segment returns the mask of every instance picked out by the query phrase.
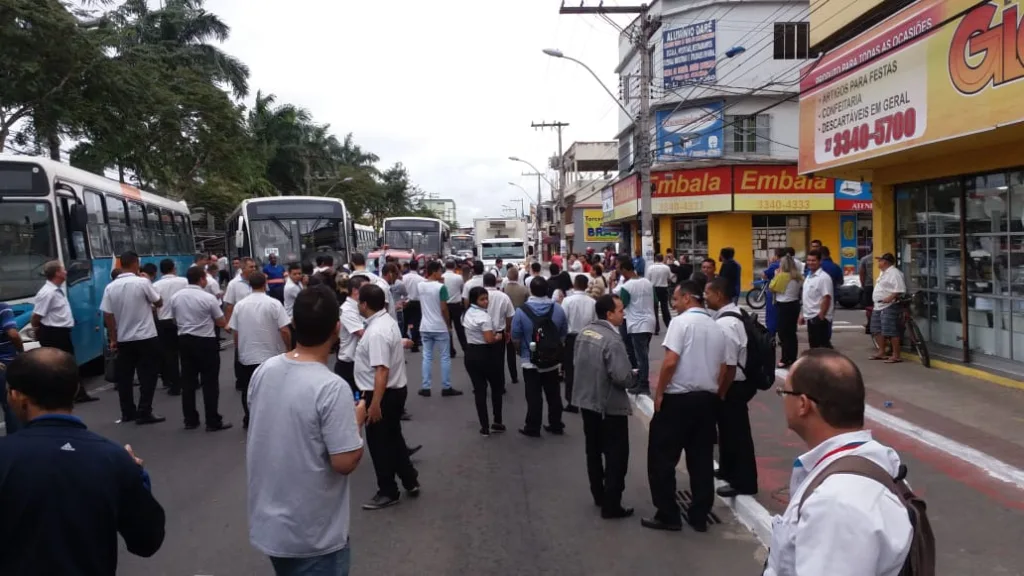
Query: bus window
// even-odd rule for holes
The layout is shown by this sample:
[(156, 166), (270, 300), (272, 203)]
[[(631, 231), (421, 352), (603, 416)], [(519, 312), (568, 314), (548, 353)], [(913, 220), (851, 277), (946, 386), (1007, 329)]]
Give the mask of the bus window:
[(157, 208), (149, 205), (142, 205), (145, 212), (147, 236), (149, 240), (154, 255), (165, 255), (169, 253), (163, 237), (159, 215)]
[(139, 202), (129, 201), (128, 206), (129, 224), (137, 253), (141, 256), (152, 254), (152, 246), (149, 240), (148, 230), (146, 228), (143, 206)]
[(179, 214), (175, 217), (178, 222), (180, 233), (179, 239), (185, 243), (182, 250), (183, 254), (191, 254), (195, 253), (195, 246), (190, 223), (187, 217), (183, 214)]
[(175, 222), (173, 213), (165, 209), (160, 209), (159, 214), (164, 240), (167, 247), (168, 254), (175, 255), (182, 253), (178, 239), (178, 229)]
[(64, 262), (67, 273), (67, 285), (71, 286), (91, 277), (91, 263), (88, 257), (86, 245), (86, 236), (84, 231), (72, 230), (73, 226), (71, 216), (72, 208), (77, 202), (73, 199), (61, 196), (57, 198), (58, 206), (58, 228), (64, 252)]
[(127, 214), (127, 210), (123, 199), (112, 196), (107, 196), (106, 199), (109, 227), (114, 255), (118, 256), (123, 253), (130, 250), (135, 250), (132, 234), (128, 227)]
[(88, 215), (88, 235), (94, 257), (99, 258), (114, 255), (110, 237), (110, 232), (105, 214), (104, 197), (98, 193), (87, 190), (84, 193), (84, 200)]

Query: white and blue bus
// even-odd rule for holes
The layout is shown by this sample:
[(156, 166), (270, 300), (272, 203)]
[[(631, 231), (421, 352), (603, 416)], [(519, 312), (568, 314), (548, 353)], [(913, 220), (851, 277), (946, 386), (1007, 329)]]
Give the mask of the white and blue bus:
[(281, 264), (313, 262), (318, 255), (330, 255), (337, 266), (349, 261), (353, 252), (357, 251), (357, 237), (354, 222), (341, 199), (305, 196), (276, 196), (244, 200), (228, 217), (226, 223), (228, 252), (231, 256), (252, 257), (260, 269), (271, 254), (275, 254)]
[(452, 249), (449, 225), (440, 219), (421, 217), (395, 217), (384, 219), (383, 224), (383, 242), (389, 249), (409, 251), (416, 256), (437, 256), (444, 258), (452, 255)]
[(47, 261), (60, 260), (67, 270), (66, 293), (75, 321), (72, 337), (77, 363), (81, 365), (101, 357), (106, 343), (105, 327), (99, 307), (103, 293), (120, 254), (129, 250), (137, 251), (143, 263), (157, 263), (166, 257), (174, 260), (182, 272), (192, 263), (195, 251), (191, 221), (187, 205), (45, 158), (0, 154), (0, 300), (11, 305), (24, 340), (30, 345), (34, 342), (29, 326), (35, 293), (46, 283), (41, 270)]
[(364, 254), (368, 254), (377, 248), (378, 236), (373, 227), (356, 223), (354, 226), (356, 238), (356, 250)]

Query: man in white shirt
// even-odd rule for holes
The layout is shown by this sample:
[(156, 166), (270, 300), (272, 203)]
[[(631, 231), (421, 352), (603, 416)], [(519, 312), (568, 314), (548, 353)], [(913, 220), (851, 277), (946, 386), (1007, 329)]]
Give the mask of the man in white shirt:
[(657, 325), (655, 306), (656, 297), (652, 283), (645, 278), (638, 276), (628, 255), (619, 255), (617, 267), (625, 280), (613, 290), (622, 301), (626, 311), (626, 339), (627, 352), (631, 352), (631, 360), (635, 360), (634, 368), (638, 369), (638, 381), (641, 391), (649, 390), (649, 346)]
[(334, 265), (333, 257), (326, 254), (321, 254), (315, 258), (316, 265), (313, 271), (314, 274), (325, 272), (333, 269)]
[(891, 354), (884, 362), (889, 363), (897, 363), (902, 361), (900, 343), (903, 306), (895, 302), (908, 291), (903, 273), (895, 265), (895, 256), (889, 252), (876, 259), (881, 272), (872, 292), (873, 307), (870, 324), (871, 332), (876, 341), (878, 352), (871, 359), (884, 359), (887, 341), (891, 346)]
[(182, 406), (185, 428), (189, 430), (198, 428), (200, 420), (195, 401), (197, 389), (202, 389), (207, 432), (213, 432), (231, 428), (231, 424), (224, 421), (218, 410), (219, 398), (220, 347), (214, 327), (225, 327), (224, 315), (218, 300), (203, 288), (209, 276), (199, 266), (187, 270), (187, 287), (176, 291), (170, 298), (166, 307), (170, 308), (177, 333), (176, 345), (181, 358)]
[(469, 305), (468, 296), (471, 289), (478, 286), (483, 286), (483, 276), (485, 272), (483, 262), (481, 261), (475, 261), (472, 265), (472, 277), (464, 282), (462, 292), (463, 309), (468, 309)]
[(802, 309), (799, 322), (802, 326), (806, 322), (809, 348), (832, 348), (831, 339), (831, 325), (834, 311), (833, 292), (833, 283), (831, 278), (821, 267), (821, 253), (817, 250), (809, 250), (806, 259), (806, 266), (809, 274), (803, 283), (802, 294)]
[[(499, 290), (497, 278), (492, 274), (488, 273), (483, 276), (483, 286), (488, 290), (488, 305), (487, 310), (494, 328), (494, 335), (499, 339), (488, 346), (493, 361), (498, 367), (507, 362), (511, 377), (514, 383), (516, 379), (515, 357), (507, 354), (507, 347), (511, 340), (511, 325), (515, 312), (515, 308), (509, 296)], [(504, 371), (500, 370), (501, 376), (501, 388), (505, 389)]]
[(787, 424), (808, 446), (808, 451), (796, 459), (790, 483), (789, 503), (784, 513), (774, 517), (770, 550), (764, 576), (803, 575), (898, 576), (910, 550), (914, 530), (904, 504), (890, 489), (875, 479), (851, 473), (830, 473), (830, 465), (849, 464), (851, 457), (865, 458), (863, 464), (879, 466), (878, 475), (894, 478), (900, 475), (901, 460), (894, 450), (873, 440), (871, 432), (864, 429), (865, 387), (860, 371), (847, 357), (831, 349), (813, 349), (805, 352), (790, 369), (785, 384), (776, 390), (782, 398)]
[[(448, 260), (445, 264), (445, 271), (442, 280), (447, 288), (449, 296), (447, 303), (450, 318), (456, 335), (463, 353), (466, 352), (467, 342), (464, 328), (462, 322), (462, 317), (465, 311), (462, 301), (463, 286), (465, 282), (461, 275), (456, 272), (456, 264), (454, 260)], [(456, 351), (450, 336), (450, 358), (456, 358)]]
[[(249, 284), (249, 276), (256, 271), (255, 260), (247, 257), (239, 261), (239, 272), (228, 284), (222, 298), (224, 306), (225, 319), (229, 327), (234, 308), (237, 304), (251, 293), (251, 288)], [(239, 360), (239, 352), (236, 345), (234, 361), (235, 388), (239, 391), (245, 391), (248, 386), (248, 378), (244, 369)]]
[(290, 318), (293, 314), (293, 308), (295, 300), (303, 288), (302, 281), (302, 272), (300, 263), (291, 263), (288, 267), (287, 279), (285, 284), (283, 301), (285, 309)]
[[(127, 251), (120, 256), (121, 274), (105, 288), (100, 307), (103, 313), (110, 349), (117, 352), (116, 371), (122, 423), (134, 421), (139, 425), (164, 422), (165, 418), (153, 413), (152, 406), (160, 360), (159, 344), (153, 310), (162, 306), (163, 302), (151, 283), (139, 275), (140, 267), (139, 256), (133, 251)], [(140, 384), (140, 397), (137, 407), (134, 398), (134, 380), (137, 371)]]
[(744, 322), (744, 313), (730, 298), (732, 288), (731, 279), (719, 277), (706, 286), (705, 297), (708, 308), (715, 312), (716, 323), (722, 328), (726, 336), (726, 369), (720, 376), (720, 396), (722, 400), (717, 420), (718, 428), (719, 466), (717, 477), (729, 483), (729, 486), (719, 488), (716, 493), (723, 498), (731, 498), (740, 494), (753, 495), (757, 493), (757, 467), (748, 410), (748, 404), (758, 391), (747, 379), (745, 371), (748, 353), (748, 339)]
[(348, 284), (348, 296), (342, 304), (340, 310), (339, 346), (335, 367), (335, 373), (348, 383), (354, 394), (359, 395), (359, 390), (355, 383), (354, 368), (355, 353), (358, 343), (364, 332), (365, 326), (365, 321), (359, 310), (359, 291), (363, 285), (369, 283), (371, 279), (361, 275), (349, 277)]
[(422, 342), (420, 325), (422, 317), (422, 313), (418, 288), (420, 284), (424, 282), (424, 278), (419, 273), (419, 261), (413, 258), (409, 263), (409, 272), (404, 275), (401, 280), (406, 289), (408, 296), (408, 300), (403, 310), (404, 323), (411, 328), (408, 332), (409, 337), (414, 341), (412, 352), (418, 352)]
[[(647, 268), (645, 276), (650, 281), (653, 286), (664, 324), (667, 327), (671, 320), (671, 316), (669, 306), (670, 295), (668, 291), (671, 275), (671, 270), (669, 266), (664, 263), (664, 257), (660, 254), (656, 254), (654, 258), (655, 263)], [(656, 310), (655, 317), (655, 335), (660, 333)]]
[(296, 299), (293, 309), (297, 342), (295, 351), (268, 359), (253, 376), (250, 394), (252, 421), (246, 444), (249, 538), (254, 547), (269, 556), (277, 574), (348, 574), (350, 566), (349, 540), (351, 487), (350, 476), (362, 460), (363, 444), (360, 434), (366, 417), (365, 403), (354, 404), (350, 389), (325, 366), (338, 332), (339, 304), (332, 290), (321, 284), (304, 291)]
[(720, 375), (726, 371), (727, 336), (703, 307), (703, 287), (693, 280), (685, 280), (677, 285), (672, 303), (679, 314), (671, 321), (664, 339), (665, 356), (653, 393), (655, 413), (650, 423), (648, 447), (648, 477), (653, 503), (658, 510), (654, 516), (641, 519), (644, 527), (661, 530), (679, 531), (682, 527), (680, 507), (676, 499), (676, 470), (681, 454), (685, 450), (692, 500), (687, 516), (689, 525), (699, 533), (707, 530), (706, 520), (714, 501), (714, 473), (715, 413), (718, 406), (721, 387)]
[(563, 367), (565, 386), (565, 395), (566, 405), (563, 411), (573, 413), (579, 413), (579, 408), (572, 404), (574, 378), (575, 374), (574, 351), (576, 339), (582, 329), (589, 324), (596, 321), (596, 300), (586, 293), (590, 282), (588, 276), (584, 274), (575, 276), (573, 288), (561, 303), (563, 309), (567, 317), (568, 327), (568, 334), (565, 342)]
[[(354, 270), (350, 276), (351, 277), (359, 275), (365, 276), (384, 291), (386, 300), (386, 306), (389, 313), (393, 319), (397, 319), (397, 312), (396, 303), (392, 297), (390, 287), (392, 283), (367, 270), (366, 265), (366, 258), (364, 254), (356, 252), (352, 256), (352, 262)], [(384, 270), (387, 266), (383, 263), (378, 269), (384, 274)]]
[[(173, 296), (188, 285), (186, 278), (177, 276), (175, 262), (168, 258), (162, 260), (160, 264), (161, 278), (153, 283), (153, 287), (160, 296), (165, 305), (157, 309), (157, 320), (156, 324), (161, 351), (160, 373), (169, 395), (176, 396), (181, 394), (181, 372), (179, 364), (178, 331), (170, 304)], [(202, 275), (207, 276), (206, 270), (200, 266), (194, 266)]]
[(402, 432), (401, 419), (408, 393), (403, 347), (411, 347), (411, 341), (402, 339), (398, 324), (386, 312), (384, 291), (374, 284), (365, 284), (360, 288), (359, 299), (360, 312), (366, 320), (366, 326), (357, 346), (355, 357), (355, 380), (364, 400), (368, 403), (367, 445), (374, 463), (378, 489), (374, 497), (362, 507), (367, 510), (382, 509), (399, 503), (400, 493), (395, 477), (400, 479), (409, 496), (418, 497), (420, 488), (417, 472), (410, 461), (409, 452)]
[[(67, 273), (63, 265), (59, 261), (55, 260), (44, 264), (42, 272), (47, 281), (35, 296), (33, 311), (30, 321), (36, 332), (36, 337), (41, 347), (53, 347), (75, 355), (72, 339), (72, 330), (75, 324), (72, 311), (62, 287), (66, 281)], [(85, 391), (84, 386), (80, 386), (75, 398), (76, 403), (96, 401), (98, 398), (91, 396)], [(0, 389), (0, 393), (7, 393)]]
[(542, 268), (540, 263), (535, 261), (530, 264), (529, 269), (529, 274), (524, 280), (524, 284), (527, 289), (529, 289), (533, 279), (538, 277), (542, 277)]
[[(422, 372), (422, 386), (418, 394), (427, 397), (431, 395), (433, 360), (436, 354), (440, 359), (442, 382), (442, 396), (455, 396), (463, 394), (451, 386), (451, 364), (450, 341), (451, 321), (447, 303), (450, 298), (446, 284), (441, 282), (443, 266), (440, 261), (434, 260), (427, 263), (426, 270), (427, 278), (414, 283), (417, 294), (421, 317), (419, 331), (423, 343)], [(415, 260), (409, 264), (415, 265)], [(410, 274), (416, 274), (414, 269)]]
[(283, 353), (291, 348), (291, 334), (289, 327), (291, 320), (285, 311), (282, 303), (266, 294), (266, 276), (261, 272), (254, 272), (249, 275), (249, 284), (253, 292), (236, 305), (228, 323), (229, 328), (233, 332), (241, 370), (242, 390), (242, 403), (245, 415), (243, 419), (243, 428), (248, 428), (250, 415), (248, 400), (248, 391), (252, 375), (260, 365), (268, 359)]

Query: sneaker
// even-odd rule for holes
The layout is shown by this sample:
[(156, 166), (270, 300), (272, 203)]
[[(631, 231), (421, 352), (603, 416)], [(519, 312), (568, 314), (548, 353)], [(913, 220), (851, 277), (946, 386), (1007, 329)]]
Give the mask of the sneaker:
[(425, 397), (430, 397), (431, 395), (431, 389), (427, 388), (423, 388), (418, 391), (418, 395)]
[(459, 396), (463, 395), (463, 392), (457, 389), (453, 388), (447, 388), (443, 389), (441, 395), (444, 397)]
[(378, 493), (368, 502), (362, 505), (363, 510), (377, 510), (393, 506), (400, 503), (400, 499), (397, 497), (386, 496)]

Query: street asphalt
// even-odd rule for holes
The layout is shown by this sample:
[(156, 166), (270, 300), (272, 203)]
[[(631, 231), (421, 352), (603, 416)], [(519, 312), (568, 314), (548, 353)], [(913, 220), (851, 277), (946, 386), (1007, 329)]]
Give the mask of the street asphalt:
[[(587, 486), (581, 417), (566, 413), (567, 434), (533, 439), (515, 433), (526, 415), (522, 384), (511, 385), (504, 404), (508, 434), (480, 437), (468, 379), (460, 356), (453, 361), (453, 384), (467, 393), (460, 397), (441, 397), (436, 375), (434, 396), (425, 399), (412, 393), (420, 383), (420, 354), (407, 353), (412, 421), (404, 425), (407, 442), (425, 446), (414, 458), (423, 488), (422, 497), (382, 511), (366, 512), (359, 507), (376, 492), (372, 464), (368, 452), (352, 477), (352, 574), (407, 575), (440, 575), (747, 574), (758, 573), (766, 552), (752, 535), (720, 504), (713, 511), (722, 523), (712, 525), (708, 533), (660, 533), (641, 528), (639, 516), (653, 513), (646, 475), (646, 430), (643, 418), (631, 418), (631, 455), (624, 505), (637, 508), (633, 519), (603, 521), (592, 503)], [(219, 433), (183, 430), (179, 399), (158, 390), (154, 408), (169, 420), (153, 426), (119, 425), (116, 393), (100, 378), (89, 379), (88, 386), (102, 401), (81, 406), (78, 412), (91, 429), (118, 442), (131, 444), (152, 476), (153, 491), (167, 512), (167, 538), (161, 550), (151, 559), (136, 558), (121, 549), (119, 573), (127, 576), (272, 575), (269, 561), (249, 545), (246, 504), (245, 433), (240, 427), (242, 409), (233, 385), (231, 348), (222, 352), (221, 411), (236, 427)], [(689, 489), (681, 472), (679, 490)]]

